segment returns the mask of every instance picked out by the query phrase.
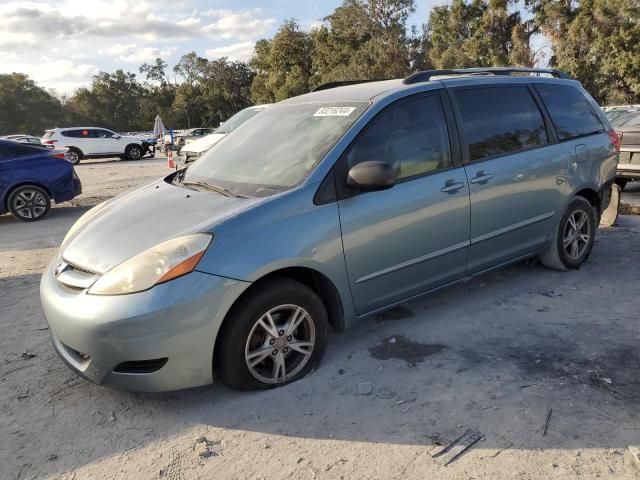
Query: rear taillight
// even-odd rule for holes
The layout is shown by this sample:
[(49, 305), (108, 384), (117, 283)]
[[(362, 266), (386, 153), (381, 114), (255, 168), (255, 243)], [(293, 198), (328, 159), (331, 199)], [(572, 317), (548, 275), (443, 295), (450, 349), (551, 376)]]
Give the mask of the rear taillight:
[(608, 131), (608, 135), (617, 153), (620, 151), (622, 134), (619, 133), (613, 130)]
[(41, 142), (44, 144), (52, 145), (54, 144), (58, 141), (56, 140), (45, 140)]
[(63, 152), (59, 152), (57, 153), (53, 153), (52, 156), (54, 158), (61, 159), (65, 159), (65, 153)]

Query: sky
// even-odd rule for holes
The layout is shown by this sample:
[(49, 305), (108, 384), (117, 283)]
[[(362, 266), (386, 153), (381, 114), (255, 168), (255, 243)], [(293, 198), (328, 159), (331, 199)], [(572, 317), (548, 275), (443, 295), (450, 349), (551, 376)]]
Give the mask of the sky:
[[(272, 0), (267, 2), (240, 0), (0, 0), (0, 73), (22, 72), (28, 75), (42, 87), (55, 90), (60, 94), (72, 94), (76, 88), (90, 84), (92, 76), (101, 71), (111, 72), (119, 68), (137, 73), (140, 65), (161, 56), (172, 67), (185, 52), (196, 51), (198, 55), (211, 59), (226, 56), (231, 59), (247, 61), (251, 56), (256, 39), (271, 37), (286, 18), (296, 18), (304, 30), (317, 25), (340, 4), (342, 0)], [(425, 22), (433, 5), (444, 3), (448, 0), (416, 0), (417, 9), (409, 24), (419, 25)]]

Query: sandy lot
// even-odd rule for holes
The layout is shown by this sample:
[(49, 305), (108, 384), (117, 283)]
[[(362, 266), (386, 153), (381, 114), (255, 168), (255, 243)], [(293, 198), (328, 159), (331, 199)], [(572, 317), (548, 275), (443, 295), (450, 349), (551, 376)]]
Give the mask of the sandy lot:
[[(600, 231), (592, 256), (580, 270), (562, 274), (529, 264), (520, 264), (430, 296), (364, 322), (351, 331), (332, 335), (323, 364), (309, 376), (284, 388), (258, 393), (239, 393), (218, 385), (167, 394), (137, 394), (111, 390), (87, 383), (70, 372), (53, 352), (38, 301), (38, 277), (72, 223), (89, 206), (168, 172), (161, 159), (138, 162), (93, 162), (77, 167), (86, 192), (74, 202), (55, 207), (48, 218), (35, 224), (20, 223), (8, 216), (0, 216), (0, 474), (1, 479), (191, 479), (195, 478), (322, 479), (494, 479), (589, 478), (638, 479), (640, 468), (627, 447), (640, 443), (640, 364), (637, 285), (640, 272), (640, 223), (637, 217), (622, 217), (618, 227)], [(431, 456), (468, 429), (482, 433), (482, 439), (447, 467)], [(371, 382), (371, 394), (359, 395), (357, 384)]]

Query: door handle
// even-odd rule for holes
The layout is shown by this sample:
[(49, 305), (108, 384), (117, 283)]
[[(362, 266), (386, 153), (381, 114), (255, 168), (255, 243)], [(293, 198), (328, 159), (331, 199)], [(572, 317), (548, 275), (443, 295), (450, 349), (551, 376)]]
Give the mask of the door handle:
[(492, 179), (493, 176), (490, 174), (488, 174), (483, 171), (479, 171), (476, 175), (476, 176), (471, 179), (470, 182), (474, 184), (483, 184), (487, 182)]
[(463, 188), (465, 184), (461, 182), (456, 182), (452, 180), (450, 180), (445, 183), (445, 185), (441, 190), (441, 192), (446, 193), (454, 193), (458, 191)]

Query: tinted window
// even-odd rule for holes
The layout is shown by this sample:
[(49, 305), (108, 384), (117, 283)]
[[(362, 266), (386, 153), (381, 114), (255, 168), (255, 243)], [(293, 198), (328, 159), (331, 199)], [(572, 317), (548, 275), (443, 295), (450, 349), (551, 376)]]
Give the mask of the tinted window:
[(82, 130), (74, 130), (62, 131), (61, 133), (63, 136), (75, 138), (89, 138), (90, 136), (90, 131), (86, 129)]
[(16, 144), (5, 145), (6, 152), (9, 158), (13, 158), (32, 155), (42, 153), (42, 150), (36, 147), (29, 146), (25, 144), (15, 143)]
[(446, 120), (439, 95), (432, 95), (408, 100), (392, 106), (379, 114), (372, 120), (363, 133), (354, 142), (347, 153), (348, 168), (365, 161), (385, 161), (395, 166), (399, 171), (399, 179), (427, 173), (450, 167), (451, 160)]
[(485, 158), (524, 150), (546, 144), (548, 140), (543, 118), (527, 87), (517, 87), (505, 87), (457, 90), (455, 94), (462, 118), (467, 143), (471, 161)]
[(591, 105), (579, 89), (565, 85), (539, 84), (534, 86), (544, 102), (559, 137), (562, 140), (603, 131), (603, 126)]

